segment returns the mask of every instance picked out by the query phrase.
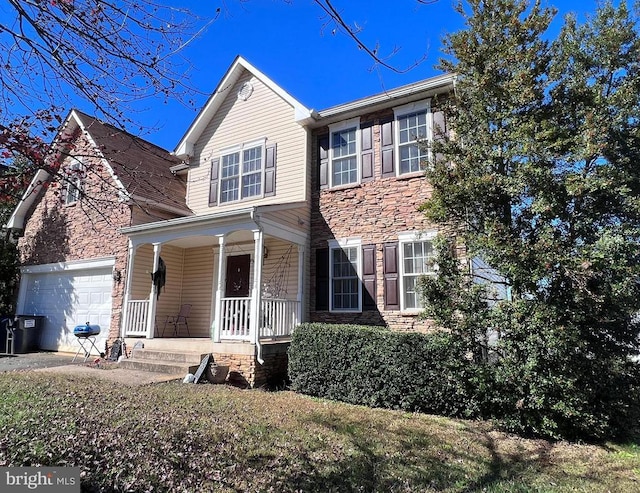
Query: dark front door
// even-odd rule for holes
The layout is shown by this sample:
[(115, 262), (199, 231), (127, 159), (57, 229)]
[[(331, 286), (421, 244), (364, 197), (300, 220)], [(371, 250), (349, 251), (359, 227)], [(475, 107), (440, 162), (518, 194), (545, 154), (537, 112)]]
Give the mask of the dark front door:
[(250, 263), (250, 255), (239, 255), (227, 257), (226, 278), (225, 297), (249, 297)]

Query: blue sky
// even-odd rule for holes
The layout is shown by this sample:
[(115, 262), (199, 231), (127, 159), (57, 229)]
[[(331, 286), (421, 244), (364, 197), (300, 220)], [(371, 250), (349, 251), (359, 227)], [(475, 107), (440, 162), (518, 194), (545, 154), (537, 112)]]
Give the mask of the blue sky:
[[(385, 69), (375, 69), (371, 59), (343, 34), (331, 35), (332, 25), (325, 26), (322, 10), (310, 0), (181, 0), (172, 3), (186, 7), (204, 18), (213, 16), (217, 7), (222, 6), (221, 16), (199, 37), (193, 41), (182, 54), (193, 65), (189, 75), (191, 85), (203, 93), (196, 98), (195, 108), (189, 108), (177, 102), (146, 101), (134, 118), (150, 130), (145, 138), (172, 151), (207, 98), (236, 56), (241, 55), (307, 107), (319, 110), (439, 74), (434, 67), (438, 60), (443, 36), (462, 27), (462, 19), (454, 10), (452, 0), (441, 0), (431, 5), (423, 5), (413, 0), (333, 0), (334, 5), (340, 8), (345, 20), (362, 26), (361, 37), (373, 47), (377, 42), (383, 55), (399, 50), (388, 62), (401, 68), (409, 66), (426, 55), (426, 59), (417, 67), (401, 75)], [(556, 0), (549, 3), (559, 9), (553, 29), (558, 28), (565, 13), (576, 12), (582, 20), (585, 13), (595, 11), (596, 0)]]

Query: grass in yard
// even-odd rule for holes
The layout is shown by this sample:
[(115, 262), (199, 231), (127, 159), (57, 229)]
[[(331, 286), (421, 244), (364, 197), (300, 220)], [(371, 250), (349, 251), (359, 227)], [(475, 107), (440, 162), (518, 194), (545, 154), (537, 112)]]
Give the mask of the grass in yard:
[(86, 378), (26, 373), (0, 374), (0, 466), (82, 466), (82, 491), (287, 492), (425, 492), (432, 491), (455, 492), (480, 491), (493, 492), (634, 492), (640, 490), (640, 447), (635, 444), (596, 446), (523, 439), (497, 432), (488, 423), (447, 419), (433, 416), (372, 409), (306, 397), (289, 392), (240, 391), (231, 387), (172, 383), (140, 387), (123, 387)]

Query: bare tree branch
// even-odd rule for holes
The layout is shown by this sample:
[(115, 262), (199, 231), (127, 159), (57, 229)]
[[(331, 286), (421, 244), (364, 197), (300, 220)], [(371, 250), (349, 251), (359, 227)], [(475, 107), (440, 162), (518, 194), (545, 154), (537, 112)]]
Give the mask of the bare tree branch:
[[(323, 28), (331, 27), (331, 33), (341, 32), (346, 35), (354, 41), (358, 49), (363, 51), (374, 61), (374, 67), (383, 67), (396, 73), (404, 73), (408, 72), (425, 61), (427, 57), (427, 53), (423, 53), (421, 57), (406, 67), (399, 67), (391, 63), (393, 56), (399, 52), (400, 48), (395, 45), (388, 54), (383, 56), (379, 42), (372, 46), (364, 41), (361, 36), (362, 32), (362, 28), (355, 22), (351, 24), (345, 20), (342, 12), (333, 4), (332, 0), (314, 0), (314, 3), (320, 7), (325, 14), (325, 23)], [(420, 4), (432, 4), (439, 0), (415, 0)]]

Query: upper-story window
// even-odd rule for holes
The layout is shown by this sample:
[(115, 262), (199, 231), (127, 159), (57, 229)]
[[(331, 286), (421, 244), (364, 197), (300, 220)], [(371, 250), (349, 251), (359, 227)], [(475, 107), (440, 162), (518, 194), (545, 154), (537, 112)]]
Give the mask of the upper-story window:
[(394, 108), (394, 113), (396, 125), (397, 167), (397, 174), (401, 175), (420, 172), (426, 168), (430, 159), (430, 153), (427, 142), (432, 138), (432, 118), (430, 110), (430, 100), (412, 103), (401, 107)]
[(266, 140), (262, 140), (233, 147), (222, 152), (221, 157), (212, 160), (209, 205), (226, 203), (275, 195), (275, 169), (276, 149), (275, 145), (266, 145)]
[(263, 144), (260, 145), (243, 148), (222, 156), (221, 163), (220, 198), (220, 203), (230, 202), (262, 195), (262, 178), (264, 166), (263, 155)]
[(71, 204), (80, 200), (83, 189), (85, 171), (83, 163), (80, 158), (74, 158), (72, 163), (65, 169), (65, 195), (64, 199), (66, 204)]
[(330, 177), (331, 181), (330, 186), (334, 187), (359, 183), (359, 161), (358, 157), (359, 149), (358, 139), (359, 133), (359, 119), (354, 119), (330, 126)]

